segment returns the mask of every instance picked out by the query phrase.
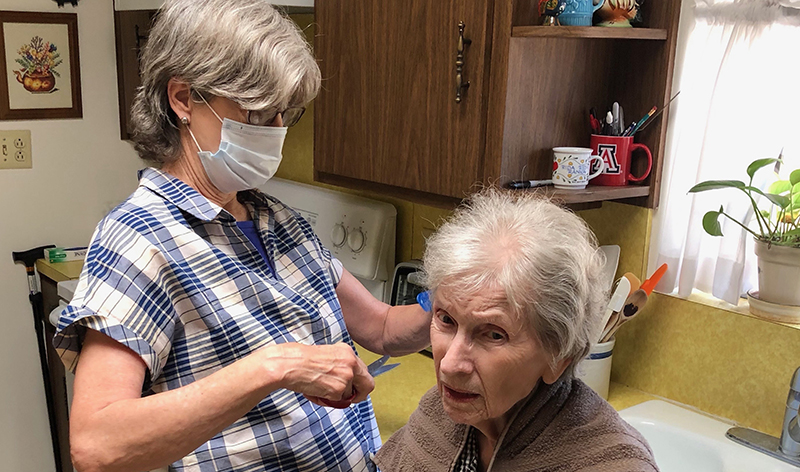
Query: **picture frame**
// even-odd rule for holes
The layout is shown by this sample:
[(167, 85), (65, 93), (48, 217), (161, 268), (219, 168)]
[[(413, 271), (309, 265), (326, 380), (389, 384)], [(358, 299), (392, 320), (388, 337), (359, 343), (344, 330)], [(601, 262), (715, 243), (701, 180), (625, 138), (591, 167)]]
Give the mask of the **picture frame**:
[(0, 11), (0, 65), (2, 69), (0, 76), (0, 120), (16, 120), (82, 118), (82, 112), (77, 13), (61, 13)]

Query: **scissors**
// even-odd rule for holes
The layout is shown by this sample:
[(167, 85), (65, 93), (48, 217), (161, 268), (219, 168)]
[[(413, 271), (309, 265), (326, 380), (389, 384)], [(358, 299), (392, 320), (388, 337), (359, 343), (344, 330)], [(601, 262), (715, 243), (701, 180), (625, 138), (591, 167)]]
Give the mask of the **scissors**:
[[(389, 371), (400, 365), (399, 363), (389, 364), (385, 364), (391, 356), (389, 355), (385, 355), (367, 366), (368, 373), (373, 377), (376, 377)], [(350, 406), (357, 393), (354, 387), (352, 395), (349, 398), (337, 401), (328, 400), (323, 398), (319, 398), (316, 400), (325, 405), (333, 408), (342, 409), (346, 408)]]

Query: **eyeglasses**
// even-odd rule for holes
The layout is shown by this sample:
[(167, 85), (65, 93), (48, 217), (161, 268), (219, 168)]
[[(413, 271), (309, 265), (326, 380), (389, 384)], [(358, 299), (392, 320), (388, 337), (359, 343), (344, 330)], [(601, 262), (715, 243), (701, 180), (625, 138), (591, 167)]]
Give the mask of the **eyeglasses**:
[(272, 112), (260, 110), (247, 110), (247, 120), (248, 124), (259, 126), (265, 126), (274, 122), (278, 115), (282, 116), (283, 126), (288, 128), (294, 126), (301, 118), (304, 115), (305, 109), (304, 107), (292, 107), (280, 112)]
[[(272, 124), (279, 114), (281, 116), (284, 127), (292, 127), (300, 120), (306, 110), (305, 107), (291, 107), (280, 112), (261, 110), (247, 110), (247, 115), (246, 119), (248, 124), (259, 126), (266, 126)], [(219, 116), (209, 104), (203, 94), (192, 88), (191, 93), (201, 99), (197, 102), (205, 103), (219, 119)]]

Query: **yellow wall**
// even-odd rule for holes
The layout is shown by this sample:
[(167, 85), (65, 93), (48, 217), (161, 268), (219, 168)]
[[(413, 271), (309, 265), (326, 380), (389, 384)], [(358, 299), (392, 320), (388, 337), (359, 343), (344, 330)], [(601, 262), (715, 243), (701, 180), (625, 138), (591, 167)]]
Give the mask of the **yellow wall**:
[[(612, 380), (627, 386), (684, 403), (775, 435), (779, 433), (790, 376), (800, 362), (800, 329), (777, 324), (665, 295), (655, 294), (641, 314), (620, 331), (614, 354)], [(601, 244), (618, 244), (622, 249), (617, 277), (629, 271), (643, 279), (646, 274), (652, 214), (651, 210), (607, 201), (602, 208), (578, 212), (592, 228)], [(433, 231), (437, 222), (449, 212), (367, 192), (352, 192), (394, 204), (398, 211), (397, 261), (422, 257), (426, 236)], [(313, 107), (288, 135), (279, 177), (317, 185), (313, 180)], [(295, 15), (295, 20), (305, 29), (310, 40), (313, 36), (312, 15)]]

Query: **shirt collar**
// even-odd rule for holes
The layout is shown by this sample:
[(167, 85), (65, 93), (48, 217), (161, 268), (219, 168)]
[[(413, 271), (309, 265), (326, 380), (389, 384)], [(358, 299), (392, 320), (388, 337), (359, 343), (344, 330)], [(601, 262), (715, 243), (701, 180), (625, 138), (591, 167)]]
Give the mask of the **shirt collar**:
[(219, 216), (223, 218), (234, 218), (218, 205), (209, 200), (191, 186), (161, 170), (153, 168), (146, 168), (138, 171), (139, 185), (152, 191), (176, 206), (181, 210), (203, 221), (207, 222), (215, 219)]
[[(161, 170), (153, 168), (146, 168), (138, 171), (139, 185), (149, 189), (182, 210), (205, 222), (211, 221), (217, 218), (234, 221), (234, 217), (218, 205), (209, 200), (195, 189), (182, 181)], [(247, 190), (237, 194), (240, 201), (251, 203), (257, 210), (270, 206), (271, 202), (268, 196), (257, 190)]]

